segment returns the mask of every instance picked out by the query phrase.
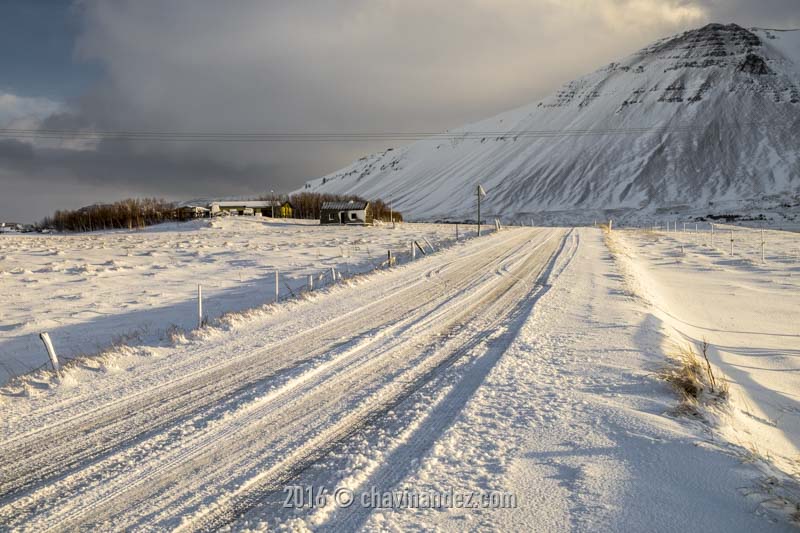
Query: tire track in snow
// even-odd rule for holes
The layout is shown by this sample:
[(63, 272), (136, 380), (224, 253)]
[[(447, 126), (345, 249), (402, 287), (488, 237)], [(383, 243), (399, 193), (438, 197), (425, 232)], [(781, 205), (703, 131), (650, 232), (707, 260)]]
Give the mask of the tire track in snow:
[[(430, 410), (424, 410), (418, 424), (406, 419), (391, 438), (389, 448), (381, 453), (380, 464), (364, 473), (357, 483), (342, 484), (342, 480), (334, 474), (329, 478), (316, 478), (309, 484), (318, 487), (346, 486), (355, 492), (354, 501), (360, 503), (362, 494), (375, 488), (381, 493), (393, 490), (417, 467), (416, 462), (428, 452), (453, 422), (511, 343), (541, 297), (548, 291), (552, 279), (558, 277), (569, 264), (576, 253), (579, 242), (577, 234), (572, 231), (562, 242), (561, 246), (538, 277), (533, 291), (527, 291), (522, 287), (516, 287), (523, 291), (514, 296), (518, 301), (507, 315), (480, 327), (493, 332), (483, 337), (483, 342), (465, 345), (465, 357), (471, 360), (459, 369), (439, 374), (431, 381), (432, 389), (424, 393), (409, 395), (395, 411), (409, 410), (414, 403), (432, 403)], [(310, 522), (320, 531), (357, 531), (362, 527), (373, 510), (356, 504), (348, 508), (338, 509), (326, 508), (308, 511), (314, 516)], [(278, 491), (261, 499), (268, 504), (247, 513), (246, 518), (251, 521), (280, 513), (283, 499)], [(441, 398), (435, 389), (446, 389)], [(294, 512), (291, 517), (295, 519), (303, 516)], [(375, 426), (363, 432), (376, 431)], [(306, 482), (299, 482), (300, 486), (308, 486)], [(510, 269), (502, 269), (511, 275)]]
[[(515, 251), (517, 251), (514, 247), (509, 245), (509, 240), (512, 244), (520, 239), (513, 239), (509, 237), (504, 238), (506, 239), (499, 239), (500, 243), (493, 246), (498, 249), (505, 247), (508, 253), (498, 253), (492, 256), (491, 257), (491, 261), (504, 260), (508, 260), (508, 256), (513, 256)], [(444, 274), (447, 268), (453, 268), (453, 272), (450, 272), (451, 276), (457, 279), (464, 274), (463, 270), (468, 270), (470, 269), (475, 270), (477, 266), (480, 266), (481, 262), (479, 261), (481, 257), (485, 257), (488, 251), (484, 250), (482, 254), (477, 257), (478, 261), (478, 264), (472, 263), (466, 261), (467, 265), (463, 268), (457, 268), (452, 264), (443, 268), (440, 274)], [(467, 280), (473, 280), (466, 283), (463, 283), (459, 286), (463, 287), (461, 288), (468, 287), (477, 282), (466, 275)], [(5, 509), (7, 510), (18, 511), (22, 511), (16, 506), (12, 504), (11, 509)], [(413, 315), (414, 310), (419, 308), (421, 306), (411, 307), (411, 314)], [(404, 295), (401, 291), (399, 294), (407, 299), (408, 295)], [(395, 304), (395, 308), (397, 304), (392, 300), (390, 300), (390, 303)], [(485, 278), (482, 276), (478, 276), (479, 281), (480, 280)], [(26, 501), (31, 499), (29, 498), (25, 498)], [(432, 295), (426, 295), (426, 296), (430, 297)], [(125, 406), (129, 408), (132, 406)], [(389, 307), (393, 307), (390, 304)], [(423, 292), (422, 296), (425, 295)], [(473, 256), (473, 260), (475, 259)], [(30, 503), (29, 501), (26, 503)], [(453, 284), (456, 285), (458, 284)], [(403, 291), (406, 292), (408, 291)], [(164, 398), (159, 398), (162, 399)]]
[[(33, 483), (81, 466), (88, 460), (101, 458), (104, 453), (123, 445), (131, 445), (158, 432), (180, 420), (185, 420), (222, 402), (233, 405), (258, 383), (278, 376), (331, 351), (333, 347), (328, 339), (341, 339), (343, 326), (356, 314), (366, 314), (371, 318), (368, 324), (359, 324), (361, 330), (349, 336), (356, 339), (375, 334), (400, 312), (412, 319), (438, 295), (439, 287), (417, 281), (399, 292), (376, 301), (366, 308), (347, 313), (334, 320), (234, 359), (224, 358), (219, 364), (159, 385), (135, 395), (128, 396), (37, 431), (11, 439), (0, 446), (0, 457), (14, 457), (14, 462), (0, 462), (0, 504), (6, 503), (8, 498)], [(496, 259), (492, 253), (509, 253), (504, 247), (507, 237), (491, 243), (485, 252), (490, 260)], [(429, 270), (428, 275), (453, 275), (448, 269), (455, 265), (448, 263)], [(420, 291), (412, 298), (405, 298), (406, 302), (422, 302), (402, 309), (395, 300), (412, 291)], [(304, 352), (294, 360), (285, 356), (298, 342), (304, 342)], [(474, 276), (463, 276), (461, 284), (454, 285), (454, 290), (464, 289), (477, 281)], [(71, 442), (75, 433), (83, 433), (80, 444)], [(153, 411), (170, 413), (170, 417), (154, 416)], [(455, 267), (457, 272), (467, 270), (469, 264)], [(352, 342), (345, 341), (337, 348), (346, 349)], [(309, 335), (322, 342), (307, 343)]]
[[(346, 437), (353, 435), (366, 424), (373, 422), (390, 410), (411, 399), (412, 395), (432, 380), (442, 375), (442, 371), (461, 358), (467, 357), (479, 347), (494, 337), (490, 355), (479, 358), (476, 365), (469, 370), (468, 377), (455, 385), (456, 393), (447, 395), (452, 400), (441, 405), (443, 416), (435, 417), (432, 426), (423, 428), (422, 437), (411, 444), (417, 457), (425, 451), (425, 445), (431, 445), (460, 410), (474, 391), (513, 338), (518, 326), (541, 295), (548, 290), (546, 286), (538, 284), (532, 291), (526, 285), (526, 281), (534, 282), (542, 277), (548, 278), (552, 272), (558, 254), (553, 255), (554, 246), (539, 255), (532, 254), (518, 265), (519, 277), (510, 271), (505, 279), (505, 283), (485, 299), (492, 302), (480, 313), (471, 318), (479, 324), (471, 324), (476, 331), (467, 331), (466, 335), (454, 336), (446, 346), (437, 347), (438, 363), (427, 372), (419, 375), (405, 391), (376, 407), (372, 405), (370, 416), (355, 427), (347, 429), (344, 435), (334, 435), (327, 439), (324, 449), (315, 449), (306, 458), (300, 457), (272, 478), (267, 474), (262, 474), (266, 479), (254, 480), (228, 503), (213, 510), (210, 517), (202, 517), (199, 525), (202, 530), (213, 530), (230, 523), (254, 506), (267, 495), (278, 490)], [(390, 457), (385, 464), (386, 472), (405, 472), (410, 462), (402, 457)], [(195, 529), (198, 525), (189, 521), (188, 529)], [(528, 279), (523, 278), (524, 272), (528, 272)], [(494, 318), (482, 319), (480, 315)], [(498, 335), (498, 328), (505, 330)], [(338, 522), (332, 529), (338, 530)]]

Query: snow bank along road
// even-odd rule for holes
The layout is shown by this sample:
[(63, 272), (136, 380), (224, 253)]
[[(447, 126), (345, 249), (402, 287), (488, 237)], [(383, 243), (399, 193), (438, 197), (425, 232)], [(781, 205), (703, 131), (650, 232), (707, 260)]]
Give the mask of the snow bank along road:
[(115, 369), (87, 378), (86, 372), (65, 376), (63, 385), (33, 396), (8, 400), (0, 408), (0, 523), (6, 528), (39, 531), (81, 528), (122, 529), (146, 524), (156, 528), (211, 529), (231, 523), (275, 493), (367, 426), (380, 428), (384, 415), (407, 404), (417, 391), (432, 384), (452, 365), (465, 363), (482, 344), (509, 342), (515, 324), (529, 314), (546, 281), (559, 273), (559, 261), (577, 246), (576, 234), (560, 229), (524, 229), (504, 231), (362, 281), (356, 289), (340, 287), (233, 331), (219, 332), (141, 362), (128, 373)]

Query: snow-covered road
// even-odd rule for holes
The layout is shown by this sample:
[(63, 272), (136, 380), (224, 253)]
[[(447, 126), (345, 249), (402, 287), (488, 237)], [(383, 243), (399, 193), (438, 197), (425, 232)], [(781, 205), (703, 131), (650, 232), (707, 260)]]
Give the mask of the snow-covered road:
[[(313, 466), (367, 425), (380, 427), (384, 417), (426, 387), (453, 387), (441, 379), (449, 367), (475, 358), (481, 345), (508, 343), (551, 277), (555, 276), (578, 242), (574, 233), (563, 230), (511, 229), (369, 278), (353, 288), (337, 287), (238, 330), (216, 333), (139, 365), (134, 372), (100, 373), (90, 384), (65, 378), (64, 386), (14, 404), (0, 426), (0, 522), (11, 528), (40, 531), (81, 527), (124, 529), (146, 524), (156, 528), (208, 529), (231, 523), (282, 490), (286, 483)], [(465, 373), (476, 385), (491, 366), (484, 361), (477, 373)]]

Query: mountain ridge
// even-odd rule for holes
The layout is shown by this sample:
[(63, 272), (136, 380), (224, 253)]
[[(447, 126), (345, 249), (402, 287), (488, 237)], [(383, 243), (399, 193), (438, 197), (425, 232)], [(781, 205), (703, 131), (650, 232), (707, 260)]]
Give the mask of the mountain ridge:
[(793, 131), (800, 131), (800, 30), (745, 29), (736, 24), (714, 24), (660, 39), (630, 55), (568, 83), (541, 100), (447, 132), (445, 139), (435, 137), (363, 158), (341, 170), (306, 183), (304, 191), (360, 194), (369, 197), (392, 198), (397, 208), (413, 219), (456, 219), (468, 217), (474, 212), (474, 184), (482, 183), (489, 194), (484, 201), (487, 216), (498, 216), (508, 221), (526, 220), (531, 217), (581, 219), (609, 212), (645, 216), (666, 211), (692, 211), (760, 208), (800, 201), (800, 157)]

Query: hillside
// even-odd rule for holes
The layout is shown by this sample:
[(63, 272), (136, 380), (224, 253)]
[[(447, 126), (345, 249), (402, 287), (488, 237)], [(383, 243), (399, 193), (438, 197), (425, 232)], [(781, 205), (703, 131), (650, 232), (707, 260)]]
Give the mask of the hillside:
[(611, 212), (643, 217), (666, 212), (720, 213), (800, 204), (800, 155), (795, 134), (800, 128), (800, 30), (745, 29), (735, 25), (712, 24), (658, 41), (628, 57), (571, 82), (543, 100), (399, 149), (368, 156), (337, 172), (308, 182), (302, 190), (335, 193), (355, 193), (368, 197), (392, 197), (396, 208), (414, 219), (474, 218), (474, 185), (481, 182), (487, 190), (486, 212), (509, 221), (548, 218), (586, 219)]

